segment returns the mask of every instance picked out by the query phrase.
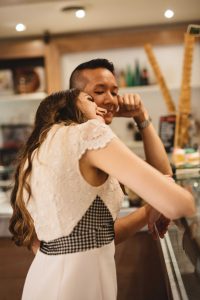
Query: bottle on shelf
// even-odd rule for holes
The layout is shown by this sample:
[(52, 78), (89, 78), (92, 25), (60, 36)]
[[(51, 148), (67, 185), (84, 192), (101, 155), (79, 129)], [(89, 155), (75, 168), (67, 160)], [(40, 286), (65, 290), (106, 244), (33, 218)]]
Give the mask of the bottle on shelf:
[(126, 86), (130, 87), (133, 86), (133, 76), (130, 65), (128, 65), (126, 71), (126, 77), (125, 75), (126, 82)]
[(119, 74), (119, 83), (118, 81), (119, 87), (126, 87), (127, 86), (126, 82), (125, 73), (122, 69)]
[(140, 84), (143, 86), (149, 85), (149, 77), (148, 70), (145, 68), (143, 68), (141, 72), (140, 80)]
[(135, 62), (134, 77), (134, 81), (135, 85), (134, 83), (135, 86), (140, 86), (141, 85), (140, 80), (140, 71), (139, 62), (137, 59)]
[(121, 87), (127, 87), (140, 86), (144, 86), (149, 85), (149, 75), (148, 71), (146, 67), (140, 68), (139, 61), (137, 60), (135, 60), (135, 65), (133, 69), (130, 64), (127, 65), (125, 69), (117, 70), (115, 71), (117, 82), (120, 88)]

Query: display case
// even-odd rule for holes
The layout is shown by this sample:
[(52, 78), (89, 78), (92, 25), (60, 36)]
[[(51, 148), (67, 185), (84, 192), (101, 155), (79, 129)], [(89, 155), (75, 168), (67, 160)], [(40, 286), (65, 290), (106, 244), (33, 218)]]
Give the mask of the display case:
[(163, 240), (161, 240), (162, 255), (163, 255), (168, 278), (169, 288), (171, 292), (172, 299), (196, 300), (200, 298), (200, 168), (196, 167), (192, 169), (178, 170), (175, 178), (177, 183), (193, 193), (196, 204), (196, 213), (193, 217), (187, 218), (182, 218), (172, 223), (169, 228), (168, 233)]

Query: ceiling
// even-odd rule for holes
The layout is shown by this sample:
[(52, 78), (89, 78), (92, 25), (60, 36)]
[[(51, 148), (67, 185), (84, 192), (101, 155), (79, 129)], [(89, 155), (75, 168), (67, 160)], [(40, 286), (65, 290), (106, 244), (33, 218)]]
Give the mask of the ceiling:
[[(58, 34), (76, 32), (107, 29), (165, 24), (184, 22), (190, 23), (195, 20), (200, 22), (200, 0), (81, 0), (67, 0), (63, 1), (55, 0), (0, 0), (0, 39), (15, 37), (36, 36), (43, 35), (46, 30), (53, 34)], [(62, 13), (61, 9), (66, 6), (75, 6), (73, 5), (85, 6), (86, 10), (86, 17), (82, 19), (77, 19), (72, 11)], [(169, 8), (173, 9), (176, 15), (171, 19), (166, 19), (163, 15), (164, 11)], [(24, 23), (28, 29), (23, 32), (18, 32), (14, 30), (17, 23)]]

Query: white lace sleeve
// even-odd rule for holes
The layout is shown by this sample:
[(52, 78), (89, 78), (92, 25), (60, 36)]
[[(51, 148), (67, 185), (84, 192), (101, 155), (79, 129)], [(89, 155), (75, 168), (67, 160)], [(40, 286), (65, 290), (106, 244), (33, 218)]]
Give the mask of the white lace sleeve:
[(83, 124), (83, 125), (81, 129), (80, 139), (80, 143), (79, 160), (83, 154), (88, 150), (93, 150), (101, 148), (103, 148), (116, 136), (113, 132), (109, 126), (97, 120), (90, 120)]

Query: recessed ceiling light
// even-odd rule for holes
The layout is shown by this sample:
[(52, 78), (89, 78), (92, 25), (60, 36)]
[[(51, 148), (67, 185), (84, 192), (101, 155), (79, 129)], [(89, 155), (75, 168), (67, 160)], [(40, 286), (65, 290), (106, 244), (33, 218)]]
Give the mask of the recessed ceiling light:
[(17, 24), (15, 28), (17, 30), (15, 31), (21, 32), (26, 30), (26, 26), (24, 24), (20, 23), (18, 24)]
[(75, 13), (75, 16), (78, 18), (84, 18), (86, 14), (85, 9), (85, 7), (81, 6), (65, 6), (67, 7), (63, 7), (62, 10), (64, 12), (70, 12), (70, 11)]
[(77, 10), (76, 10), (75, 14), (77, 18), (84, 18), (86, 13), (85, 14), (85, 10), (83, 9), (79, 9)]
[(164, 16), (167, 18), (172, 18), (174, 16), (174, 12), (170, 9), (169, 9), (165, 11)]

